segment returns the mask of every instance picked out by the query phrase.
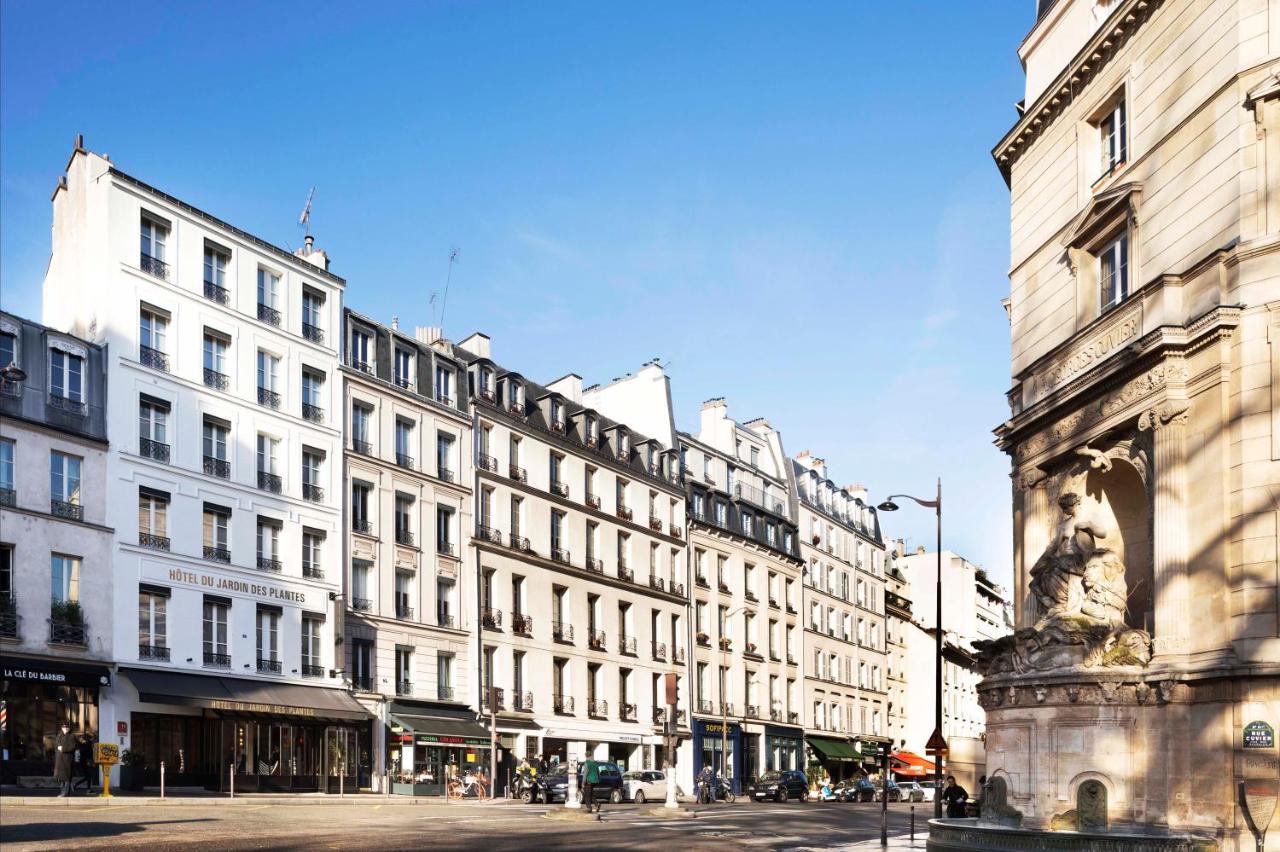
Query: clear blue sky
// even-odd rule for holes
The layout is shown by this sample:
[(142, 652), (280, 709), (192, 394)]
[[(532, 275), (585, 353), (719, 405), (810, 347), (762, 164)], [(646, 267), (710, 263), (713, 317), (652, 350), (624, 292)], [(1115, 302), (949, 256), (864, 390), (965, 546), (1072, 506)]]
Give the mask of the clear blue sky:
[[(298, 245), (297, 217), (310, 186), (317, 186), (312, 230), (348, 283), (347, 304), (382, 321), (429, 325), (451, 246), (461, 249), (443, 322), (447, 336), (489, 332), (498, 360), (544, 381), (575, 370), (589, 383), (618, 377), (656, 355), (669, 364), (679, 426), (693, 428), (702, 399), (723, 395), (738, 419), (769, 417), (792, 454), (806, 448), (825, 458), (837, 483), (864, 482), (876, 500), (894, 490), (930, 495), (939, 473), (947, 490), (945, 544), (1008, 579), (1011, 558), (1008, 466), (990, 433), (1007, 415), (1008, 326), (999, 301), (1007, 293), (1008, 195), (988, 151), (1013, 121), (1023, 82), (1015, 51), (1033, 19), (1033, 0), (782, 3), (111, 3), (5, 1), (0, 7), (0, 291), (5, 309), (39, 318), (41, 280), (49, 255), (50, 194), (77, 133), (129, 173), (279, 245)], [(885, 517), (886, 533), (933, 547), (932, 516), (916, 508)]]

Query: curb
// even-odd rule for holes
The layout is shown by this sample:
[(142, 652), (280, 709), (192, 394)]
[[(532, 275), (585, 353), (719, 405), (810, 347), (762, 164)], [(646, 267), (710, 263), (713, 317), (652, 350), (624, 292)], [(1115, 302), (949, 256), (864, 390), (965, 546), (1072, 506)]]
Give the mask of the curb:
[(439, 797), (422, 797), (384, 796), (376, 794), (365, 794), (346, 797), (280, 796), (243, 795), (232, 798), (226, 796), (188, 797), (113, 796), (108, 798), (97, 796), (68, 797), (44, 796), (29, 797), (8, 795), (0, 796), (0, 807), (7, 805), (58, 808), (73, 808), (83, 806), (123, 806), (127, 805), (170, 806), (204, 806), (231, 807), (262, 804), (303, 806), (308, 805), (341, 806), (377, 805), (459, 807), (494, 807), (499, 800), (480, 802), (459, 802), (455, 800), (446, 801)]

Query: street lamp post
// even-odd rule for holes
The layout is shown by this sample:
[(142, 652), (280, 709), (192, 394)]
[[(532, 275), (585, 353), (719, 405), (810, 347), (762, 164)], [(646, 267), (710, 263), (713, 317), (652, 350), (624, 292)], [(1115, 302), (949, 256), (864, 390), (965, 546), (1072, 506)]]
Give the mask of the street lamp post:
[[(935, 732), (929, 739), (932, 744), (943, 740), (943, 676), (942, 583), (942, 490), (940, 476), (937, 482), (936, 498), (931, 501), (904, 494), (891, 495), (877, 507), (882, 511), (895, 511), (900, 507), (892, 501), (896, 498), (903, 498), (912, 500), (922, 507), (935, 509), (937, 522), (937, 546), (936, 601), (936, 677)], [(934, 803), (935, 819), (942, 816), (942, 749), (936, 749), (935, 754), (935, 783)]]

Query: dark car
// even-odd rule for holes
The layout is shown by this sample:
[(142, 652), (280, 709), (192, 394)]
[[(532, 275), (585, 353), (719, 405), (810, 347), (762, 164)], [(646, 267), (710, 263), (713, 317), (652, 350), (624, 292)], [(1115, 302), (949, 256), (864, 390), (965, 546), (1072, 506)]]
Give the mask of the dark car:
[[(617, 764), (609, 762), (598, 762), (599, 781), (595, 788), (595, 799), (597, 803), (605, 801), (618, 804), (624, 800), (622, 771)], [(564, 802), (568, 792), (568, 764), (561, 763), (538, 779), (534, 798), (550, 803)], [(583, 764), (579, 762), (578, 785), (579, 801), (583, 794)]]
[[(903, 792), (895, 780), (889, 779), (887, 783), (888, 802), (900, 802), (903, 798)], [(880, 801), (884, 791), (880, 785), (876, 785), (875, 801)]]
[(805, 773), (798, 771), (780, 771), (775, 770), (765, 772), (753, 785), (751, 797), (754, 801), (772, 800), (778, 802), (785, 802), (792, 799), (803, 802), (808, 798), (809, 786)]
[(866, 777), (864, 776), (857, 779), (854, 785), (854, 791), (849, 800), (861, 802), (870, 802), (875, 801), (878, 791), (878, 787)]

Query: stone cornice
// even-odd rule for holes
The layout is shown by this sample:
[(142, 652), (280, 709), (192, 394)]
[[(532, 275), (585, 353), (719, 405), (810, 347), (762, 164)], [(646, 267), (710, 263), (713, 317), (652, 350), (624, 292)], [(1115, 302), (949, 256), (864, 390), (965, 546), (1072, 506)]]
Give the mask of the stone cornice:
[(563, 575), (633, 593), (639, 596), (654, 598), (687, 607), (689, 603), (688, 598), (638, 582), (624, 580), (617, 577), (591, 571), (581, 567), (555, 561), (534, 553), (522, 551), (496, 544), (473, 536), (470, 542), (479, 552), (509, 558), (534, 566), (550, 570)]

